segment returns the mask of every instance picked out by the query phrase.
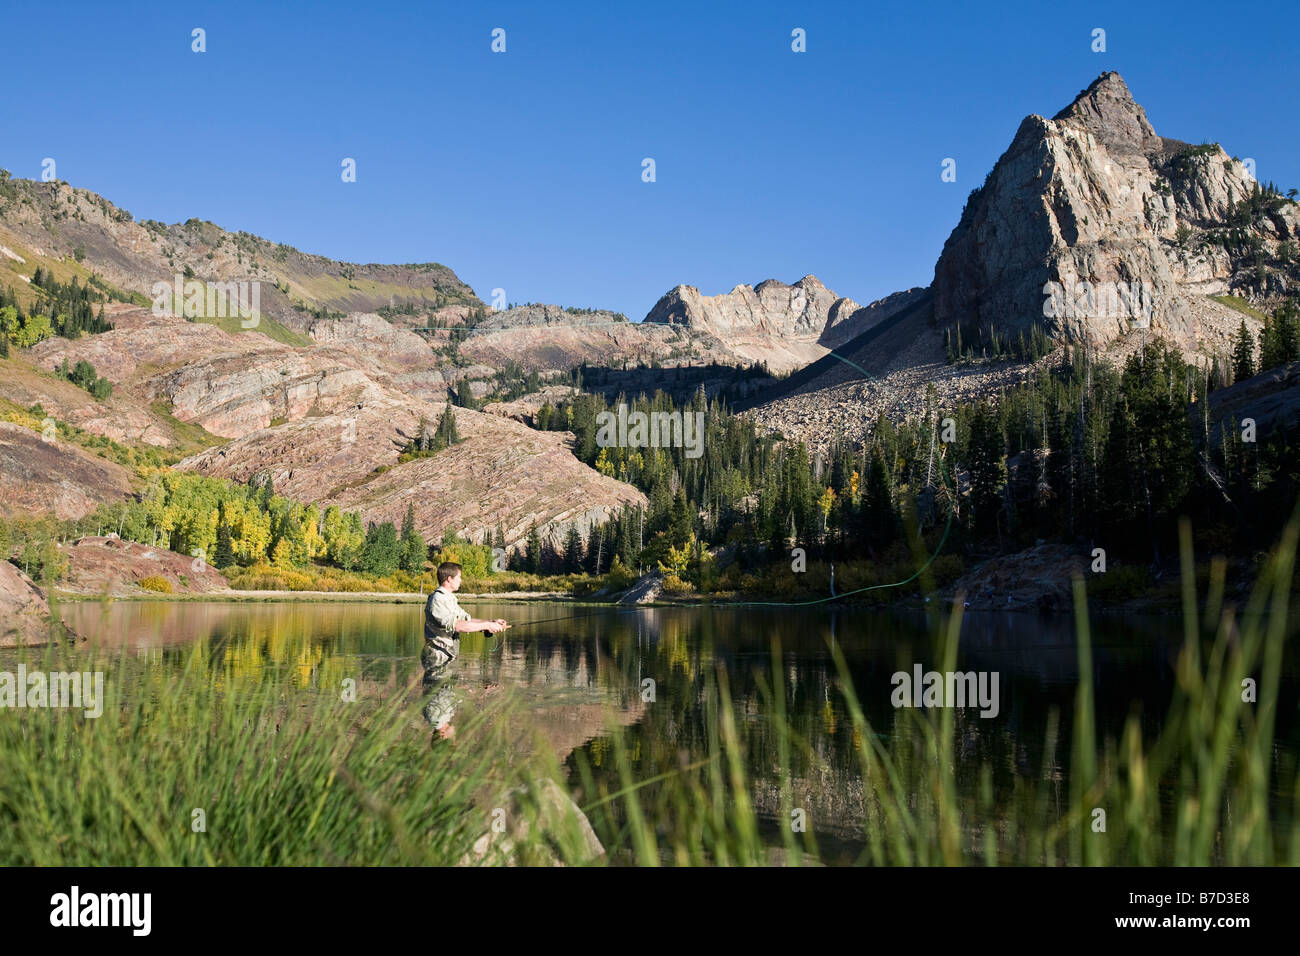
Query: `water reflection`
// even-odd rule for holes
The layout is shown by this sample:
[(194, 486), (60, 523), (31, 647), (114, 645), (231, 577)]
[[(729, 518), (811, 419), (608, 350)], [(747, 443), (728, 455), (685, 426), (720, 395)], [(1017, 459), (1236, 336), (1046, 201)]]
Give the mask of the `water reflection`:
[[(856, 609), (657, 609), (626, 612), (578, 607), (564, 620), (566, 605), (475, 603), (475, 617), (505, 617), (516, 626), (499, 636), (465, 634), (455, 670), (471, 712), (480, 699), (475, 690), (498, 685), (534, 733), (570, 768), (579, 748), (599, 778), (614, 778), (607, 729), (610, 718), (625, 727), (635, 775), (644, 780), (708, 752), (708, 701), (716, 672), (724, 673), (734, 702), (755, 806), (774, 826), (780, 807), (778, 744), (761, 690), (779, 673), (789, 722), (802, 746), (791, 753), (790, 780), (798, 806), (808, 809), (820, 835), (856, 845), (864, 798), (854, 730), (839, 689), (832, 647), (844, 655), (853, 686), (874, 732), (888, 739), (901, 725), (891, 701), (891, 675), (920, 663), (927, 669), (942, 669), (933, 637), (941, 623), (936, 612), (903, 615)], [(420, 684), (421, 605), (310, 603), (267, 604), (118, 602), (64, 606), (65, 618), (99, 648), (133, 650), (162, 668), (179, 666), (185, 647), (197, 641), (209, 648), (214, 668), (244, 681), (275, 673), (303, 690), (335, 692), (348, 677), (357, 680), (359, 694), (372, 698), (410, 692)], [(1048, 780), (1055, 789), (1067, 778), (1071, 720), (1078, 669), (1072, 622), (1067, 618), (972, 613), (963, 617), (958, 670), (998, 672), (1000, 696), (997, 718), (982, 719), (975, 708), (955, 712), (958, 788), (973, 793), (987, 764), (995, 792), (1009, 792), (1018, 780)], [(1157, 732), (1174, 688), (1172, 665), (1182, 637), (1175, 619), (1096, 620), (1093, 655), (1098, 734), (1115, 737), (1132, 713), (1148, 738)], [(1297, 750), (1297, 671), (1293, 657), (1285, 665), (1277, 728), (1279, 753), (1292, 761)], [(1044, 735), (1052, 715), (1060, 721), (1054, 743)], [(518, 737), (519, 750), (531, 747), (532, 733)]]

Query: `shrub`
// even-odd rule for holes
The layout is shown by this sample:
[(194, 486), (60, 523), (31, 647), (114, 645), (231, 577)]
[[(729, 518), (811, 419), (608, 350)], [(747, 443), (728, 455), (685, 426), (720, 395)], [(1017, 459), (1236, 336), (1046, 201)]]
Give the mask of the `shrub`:
[(663, 592), (669, 594), (688, 594), (694, 592), (690, 584), (684, 581), (674, 573), (669, 573), (663, 578), (662, 588)]
[(168, 579), (160, 575), (149, 575), (137, 581), (138, 586), (145, 590), (160, 593), (168, 594), (173, 593), (172, 585)]

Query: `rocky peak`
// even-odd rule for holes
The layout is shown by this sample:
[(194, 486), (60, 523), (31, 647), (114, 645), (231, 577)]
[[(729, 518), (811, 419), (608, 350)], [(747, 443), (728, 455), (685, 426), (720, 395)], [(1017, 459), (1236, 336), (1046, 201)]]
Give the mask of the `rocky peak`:
[(1104, 72), (1071, 103), (1052, 118), (1054, 122), (1069, 124), (1086, 131), (1113, 153), (1137, 153), (1150, 157), (1158, 155), (1162, 148), (1162, 139), (1155, 132), (1142, 107), (1136, 103), (1122, 77), (1117, 72)]
[[(1281, 197), (1259, 197), (1245, 206), (1258, 184), (1216, 144), (1197, 146), (1158, 136), (1117, 73), (1104, 73), (1053, 119), (1029, 115), (982, 185), (974, 190), (936, 265), (933, 289), (935, 322), (941, 327), (978, 325), (1010, 336), (1039, 323), (1057, 339), (1089, 339), (1102, 347), (1138, 329), (1151, 329), (1196, 350), (1226, 317), (1206, 296), (1228, 293), (1265, 296), (1295, 287), (1300, 271), (1280, 254), (1277, 244), (1296, 235), (1300, 206)], [(1260, 280), (1254, 259), (1242, 251), (1255, 242), (1274, 271)], [(1251, 241), (1233, 245), (1221, 241), (1229, 228), (1249, 232)]]
[(679, 285), (660, 299), (645, 318), (645, 322), (681, 325), (712, 334), (727, 342), (737, 337), (760, 335), (775, 336), (815, 342), (827, 328), (832, 316), (856, 310), (857, 304), (838, 296), (814, 276), (808, 274), (792, 285), (773, 279), (767, 279), (754, 286), (738, 285), (729, 292), (713, 296), (703, 296), (695, 286)]

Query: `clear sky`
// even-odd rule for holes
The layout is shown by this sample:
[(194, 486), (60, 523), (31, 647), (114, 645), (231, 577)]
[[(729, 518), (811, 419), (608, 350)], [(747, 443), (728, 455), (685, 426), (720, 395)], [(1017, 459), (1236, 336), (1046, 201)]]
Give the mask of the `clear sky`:
[[(509, 300), (616, 309), (639, 320), (670, 287), (686, 282), (711, 295), (771, 277), (791, 282), (808, 273), (861, 303), (931, 280), (935, 261), (964, 204), (1029, 112), (1052, 116), (1104, 70), (1118, 70), (1160, 134), (1194, 142), (1220, 141), (1231, 155), (1255, 158), (1259, 179), (1300, 187), (1300, 132), (1295, 121), (1298, 5), (1293, 2), (1197, 3), (826, 4), (750, 3), (375, 3), (7, 4), (0, 18), (0, 167), (37, 179), (45, 156), (56, 159), (58, 178), (102, 194), (140, 219), (206, 219), (330, 257), (361, 262), (442, 261), (486, 298), (500, 286)], [(191, 30), (205, 29), (207, 52), (191, 52)], [(940, 181), (943, 159), (956, 159), (957, 182)], [(341, 181), (342, 159), (356, 159), (357, 182)], [(492, 53), (492, 29), (505, 29), (506, 52)], [(791, 51), (793, 29), (806, 30), (806, 53)], [(1092, 30), (1105, 29), (1107, 52), (1092, 52)], [(657, 182), (641, 181), (645, 157), (655, 159)]]

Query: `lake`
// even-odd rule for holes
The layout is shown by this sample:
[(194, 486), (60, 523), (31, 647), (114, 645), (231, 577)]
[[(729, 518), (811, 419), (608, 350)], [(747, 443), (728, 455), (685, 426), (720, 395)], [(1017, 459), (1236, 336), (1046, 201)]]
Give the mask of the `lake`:
[[(663, 608), (630, 610), (552, 603), (466, 601), (474, 617), (505, 618), (515, 626), (500, 636), (467, 635), (452, 670), (459, 726), (489, 699), (512, 707), (520, 732), (517, 750), (503, 760), (546, 746), (563, 764), (582, 803), (580, 768), (585, 764), (599, 792), (619, 789), (609, 745), (611, 726), (622, 726), (635, 779), (647, 780), (693, 762), (708, 752), (714, 677), (722, 674), (735, 705), (751, 799), (773, 843), (782, 822), (782, 776), (766, 689), (778, 675), (785, 692), (787, 721), (800, 745), (788, 756), (794, 805), (805, 811), (825, 860), (850, 861), (861, 852), (864, 790), (853, 727), (839, 688), (834, 652), (840, 652), (872, 731), (886, 741), (900, 728), (896, 674), (943, 670), (934, 645), (940, 612), (906, 613), (850, 608)], [(352, 677), (361, 697), (421, 696), (422, 605), (361, 603), (117, 602), (107, 606), (93, 602), (62, 604), (64, 619), (99, 648), (146, 656), (156, 668), (178, 667), (189, 644), (207, 641), (214, 660), (241, 676), (275, 675), (309, 693), (335, 693)], [(1079, 673), (1072, 618), (967, 612), (962, 620), (957, 670), (996, 678), (996, 714), (982, 718), (977, 701), (956, 710), (956, 785), (973, 798), (982, 785), (1000, 796), (1029, 781), (1066, 801), (1072, 712)], [(1136, 714), (1145, 740), (1157, 735), (1175, 687), (1173, 665), (1182, 640), (1179, 620), (1152, 614), (1135, 618), (1093, 617), (1093, 675), (1099, 740), (1119, 736), (1130, 716)], [(1277, 760), (1294, 768), (1300, 730), (1295, 717), (1300, 678), (1293, 655), (1285, 661), (1277, 726)], [(773, 642), (779, 642), (779, 675), (774, 671)], [(1059, 718), (1054, 744), (1046, 728)]]

